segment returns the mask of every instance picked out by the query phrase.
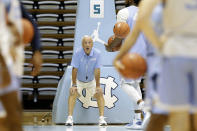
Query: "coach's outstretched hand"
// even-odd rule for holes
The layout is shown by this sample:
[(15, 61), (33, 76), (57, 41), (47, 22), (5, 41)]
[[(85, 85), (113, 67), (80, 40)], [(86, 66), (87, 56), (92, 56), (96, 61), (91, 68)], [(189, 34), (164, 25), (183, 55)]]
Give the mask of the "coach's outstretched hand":
[(37, 73), (39, 73), (43, 62), (42, 57), (42, 53), (41, 55), (40, 51), (35, 51), (32, 58), (32, 62), (31, 62), (33, 66), (33, 69), (31, 75), (35, 76), (39, 74)]

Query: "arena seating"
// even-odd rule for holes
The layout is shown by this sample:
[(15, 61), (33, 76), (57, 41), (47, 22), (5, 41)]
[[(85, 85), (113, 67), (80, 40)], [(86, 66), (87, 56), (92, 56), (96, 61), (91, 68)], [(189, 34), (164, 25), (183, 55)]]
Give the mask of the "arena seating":
[[(22, 82), (21, 92), (23, 93), (24, 100), (24, 108), (26, 109), (25, 102), (28, 100), (34, 103), (38, 103), (43, 100), (51, 100), (48, 107), (39, 106), (40, 109), (51, 109), (51, 107), (58, 83), (64, 73), (64, 71), (69, 64), (70, 64), (73, 52), (74, 34), (75, 28), (75, 24), (77, 5), (77, 0), (21, 0), (23, 4), (28, 10), (36, 21), (39, 27), (41, 35), (42, 48), (43, 62), (41, 71), (39, 75), (34, 77), (30, 75), (33, 67), (30, 67), (31, 58), (33, 54), (32, 49), (30, 46), (25, 47), (25, 61), (24, 68), (25, 70)], [(117, 11), (124, 7), (124, 0), (115, 0)]]

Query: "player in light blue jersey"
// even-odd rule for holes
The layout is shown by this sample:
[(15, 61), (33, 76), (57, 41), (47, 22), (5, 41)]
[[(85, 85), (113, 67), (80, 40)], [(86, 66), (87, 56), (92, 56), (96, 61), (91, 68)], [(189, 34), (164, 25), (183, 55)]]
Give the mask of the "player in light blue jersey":
[[(155, 100), (157, 99), (157, 87), (160, 69), (160, 58), (157, 50), (148, 42), (146, 42), (147, 46), (146, 50), (147, 54), (147, 58), (146, 58), (148, 66), (147, 80), (146, 97), (146, 104), (148, 103), (149, 106), (151, 106), (152, 110), (151, 110), (153, 114), (152, 114), (149, 125), (148, 126), (146, 129), (146, 130), (151, 131), (156, 131), (163, 130), (163, 126), (166, 124), (167, 120), (167, 116), (165, 111), (159, 109), (154, 107)], [(133, 48), (135, 42), (138, 36), (140, 36), (140, 28), (142, 28), (141, 23), (141, 19), (142, 21), (145, 14), (146, 16), (146, 13), (150, 13), (151, 16), (151, 12), (143, 12), (141, 11), (141, 7), (140, 5), (140, 10), (137, 17), (136, 24), (132, 31), (126, 40), (115, 60), (115, 65), (118, 69), (119, 67), (118, 60), (127, 52), (128, 52), (131, 47)], [(155, 30), (159, 36), (161, 35), (163, 31), (162, 32), (161, 18), (163, 17), (160, 17), (162, 9), (162, 5), (158, 5), (156, 9), (154, 11), (152, 19), (155, 26)], [(143, 6), (145, 9), (151, 7), (157, 3), (153, 3), (153, 1), (149, 1), (150, 3), (145, 6)], [(142, 124), (146, 125), (148, 124), (144, 123)], [(143, 0), (142, 4), (144, 2)]]
[[(5, 110), (6, 114), (2, 120), (1, 118), (0, 129), (0, 130), (4, 130), (9, 131), (13, 130), (18, 131), (22, 131), (22, 108), (18, 94), (18, 92), (20, 85), (19, 79), (17, 78), (13, 68), (17, 66), (15, 62), (19, 59), (21, 60), (16, 54), (15, 58), (18, 59), (14, 61), (14, 57), (13, 56), (12, 51), (17, 52), (17, 48), (12, 48), (14, 44), (15, 45), (19, 45), (21, 44), (19, 32), (19, 28), (23, 28), (20, 25), (21, 17), (19, 8), (15, 7), (20, 7), (19, 4), (18, 0), (8, 1), (10, 0), (7, 1), (0, 1), (0, 10), (0, 15), (1, 19), (0, 24), (1, 31), (0, 32), (0, 72), (0, 81), (8, 82), (6, 85), (2, 83), (0, 85), (0, 99), (2, 103), (1, 107), (2, 106), (1, 110)], [(7, 13), (7, 9), (8, 9), (12, 10), (11, 13)], [(22, 71), (21, 69), (22, 68), (18, 69), (18, 73)], [(16, 19), (13, 23), (12, 19)], [(13, 12), (13, 8), (15, 9), (17, 9)], [(14, 16), (18, 16), (17, 18)]]
[[(189, 123), (189, 111), (191, 111), (195, 114), (194, 116), (193, 125), (196, 126), (197, 119), (196, 112), (196, 93), (197, 87), (195, 83), (196, 79), (196, 58), (197, 54), (196, 49), (197, 37), (197, 32), (196, 28), (197, 24), (197, 18), (192, 16), (197, 13), (197, 1), (195, 0), (188, 1), (186, 0), (179, 1), (173, 0), (169, 0), (165, 2), (165, 5), (163, 19), (162, 21), (164, 26), (164, 39), (159, 39), (151, 28), (149, 19), (151, 15), (147, 15), (147, 11), (149, 14), (158, 1), (159, 0), (153, 0), (151, 5), (151, 1), (144, 1), (142, 7), (146, 7), (149, 3), (151, 8), (143, 10), (145, 11), (141, 18), (141, 22), (137, 23), (142, 26), (135, 27), (137, 28), (142, 27), (141, 28), (154, 46), (161, 50), (162, 56), (163, 56), (162, 60), (160, 80), (158, 88), (158, 99), (156, 103), (158, 107), (166, 109), (170, 111), (170, 124), (173, 130), (184, 130), (182, 131), (196, 130), (190, 128)], [(133, 34), (138, 33), (139, 30), (136, 29), (136, 32), (133, 32)]]
[[(0, 120), (1, 121), (0, 130), (9, 130), (22, 131), (22, 111), (21, 100), (18, 94), (19, 94), (20, 83), (20, 79), (23, 73), (24, 53), (24, 45), (22, 39), (22, 30), (23, 32), (22, 24), (21, 19), (22, 21), (22, 15), (26, 13), (25, 9), (21, 9), (22, 6), (18, 0), (2, 0), (1, 2), (0, 0), (1, 8), (0, 14), (1, 20), (0, 24), (1, 28), (0, 35), (1, 35), (0, 44), (1, 67), (0, 71), (5, 73), (7, 67), (8, 69), (8, 73), (7, 71), (5, 78), (2, 74), (1, 76), (1, 80), (0, 81), (8, 82), (8, 79), (10, 75), (10, 80), (9, 84), (5, 86), (1, 82), (0, 87), (0, 99), (2, 103), (0, 110), (1, 111), (5, 111), (6, 115), (1, 119)], [(35, 68), (33, 70), (33, 75), (37, 75), (41, 67), (42, 62), (41, 53), (38, 52), (40, 45), (39, 39), (36, 40), (38, 41), (34, 41), (33, 45), (37, 45), (37, 49), (33, 46), (35, 53), (34, 53), (32, 62)], [(35, 32), (36, 29), (34, 27), (34, 36), (41, 37), (37, 33), (39, 32)], [(3, 65), (6, 67), (2, 67)], [(2, 61), (4, 60), (5, 62)]]
[(163, 57), (161, 75), (161, 84), (158, 89), (159, 97), (158, 106), (170, 111), (170, 123), (172, 127), (172, 130), (191, 130), (190, 121), (190, 112), (194, 113), (193, 121), (191, 121), (197, 130), (197, 85), (196, 83), (197, 79), (197, 34), (197, 18), (195, 17), (197, 13), (197, 0), (166, 0), (163, 18), (164, 28), (166, 39), (161, 49), (161, 52)]
[[(132, 119), (131, 123), (127, 124), (126, 127), (126, 128), (133, 129), (141, 129), (143, 128), (142, 124), (142, 120), (143, 120), (141, 116), (146, 117), (146, 119), (147, 121), (149, 116), (150, 116), (148, 112), (145, 116), (144, 106), (144, 102), (142, 99), (142, 95), (141, 90), (139, 85), (141, 81), (141, 78), (137, 80), (134, 80), (122, 78), (121, 83), (121, 87), (128, 95), (131, 99), (132, 102), (134, 106), (134, 116)], [(130, 29), (131, 30), (132, 30), (134, 25), (135, 25), (135, 22), (138, 10), (138, 7), (133, 5), (133, 4), (138, 5), (138, 4), (140, 1), (141, 0), (132, 1), (134, 0), (130, 1), (126, 0), (126, 4), (128, 7), (120, 10), (117, 15), (117, 22), (125, 22), (129, 25)], [(146, 40), (145, 40), (143, 35), (141, 33), (140, 35), (132, 49), (131, 48), (130, 52), (139, 54), (146, 59)], [(112, 45), (116, 43), (118, 41), (120, 41), (120, 38), (115, 38), (113, 42), (112, 40)]]

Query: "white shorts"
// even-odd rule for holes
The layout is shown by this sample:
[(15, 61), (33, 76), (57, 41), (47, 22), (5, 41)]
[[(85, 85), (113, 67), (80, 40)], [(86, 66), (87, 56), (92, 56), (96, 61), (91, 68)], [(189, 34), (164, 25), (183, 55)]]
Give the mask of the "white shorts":
[(77, 81), (77, 90), (81, 97), (83, 89), (86, 89), (86, 94), (91, 95), (89, 96), (93, 97), (96, 91), (96, 83), (95, 79), (91, 81), (86, 83), (87, 82), (82, 82), (78, 80)]

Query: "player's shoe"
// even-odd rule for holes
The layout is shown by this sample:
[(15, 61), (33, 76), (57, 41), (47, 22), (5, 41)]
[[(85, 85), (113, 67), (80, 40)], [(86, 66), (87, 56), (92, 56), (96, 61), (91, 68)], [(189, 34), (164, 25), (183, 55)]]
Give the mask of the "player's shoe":
[(150, 112), (143, 112), (144, 118), (142, 124), (143, 129), (145, 129), (147, 125), (149, 122), (151, 114)]
[(106, 126), (107, 125), (107, 121), (106, 123), (105, 118), (107, 117), (101, 116), (99, 118), (99, 126)]
[(142, 130), (143, 129), (142, 125), (142, 121), (137, 119), (132, 119), (134, 120), (130, 123), (126, 125), (125, 124), (125, 128), (135, 130)]
[(73, 126), (73, 117), (72, 116), (68, 116), (68, 117), (65, 124), (67, 126)]

